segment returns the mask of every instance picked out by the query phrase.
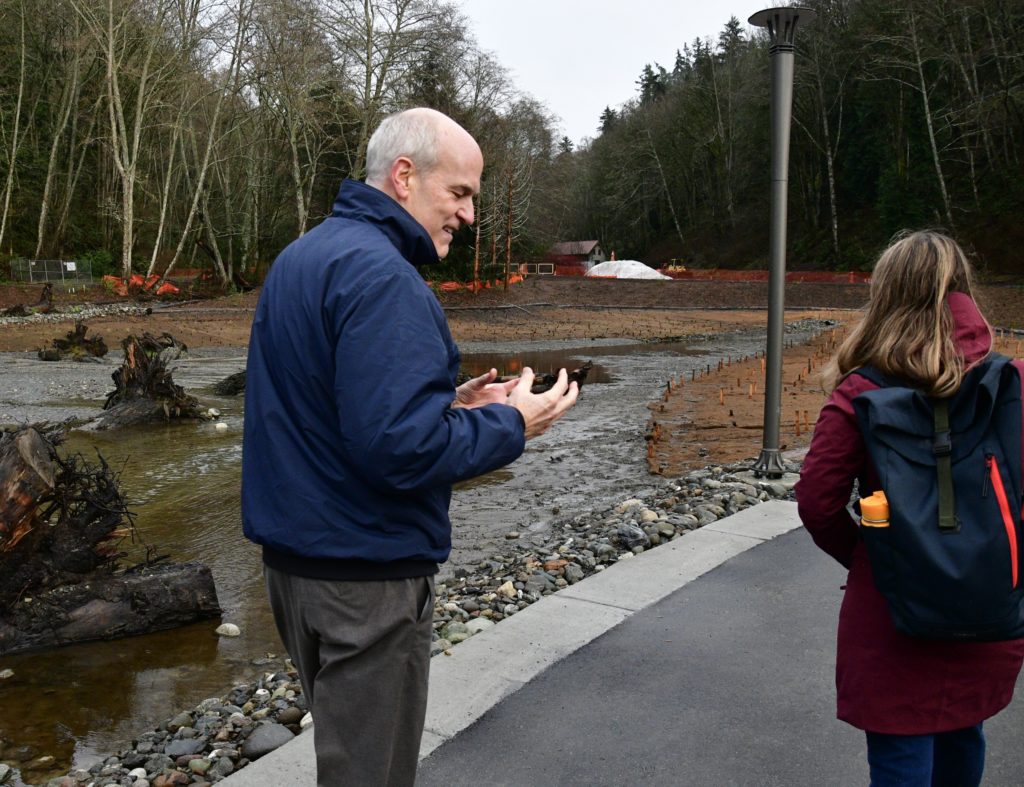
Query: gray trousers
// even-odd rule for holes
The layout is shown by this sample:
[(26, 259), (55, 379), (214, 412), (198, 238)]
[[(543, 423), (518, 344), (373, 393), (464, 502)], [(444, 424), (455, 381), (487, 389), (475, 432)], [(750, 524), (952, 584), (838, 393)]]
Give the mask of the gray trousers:
[(425, 719), (433, 611), (433, 577), (374, 581), (338, 581), (303, 578), (264, 567), (266, 584), (278, 631), (297, 671), (314, 720), (314, 743), (319, 787), (346, 787), (350, 785), (413, 785), (415, 778), (419, 748)]

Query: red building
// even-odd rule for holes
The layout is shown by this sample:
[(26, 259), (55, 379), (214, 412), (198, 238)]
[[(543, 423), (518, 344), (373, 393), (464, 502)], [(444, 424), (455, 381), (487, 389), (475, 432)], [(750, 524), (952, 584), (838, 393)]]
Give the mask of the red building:
[(521, 272), (525, 274), (552, 275), (573, 275), (582, 276), (595, 265), (608, 259), (597, 240), (585, 240), (583, 241), (571, 241), (556, 243), (549, 249), (542, 262), (526, 263), (521, 266)]

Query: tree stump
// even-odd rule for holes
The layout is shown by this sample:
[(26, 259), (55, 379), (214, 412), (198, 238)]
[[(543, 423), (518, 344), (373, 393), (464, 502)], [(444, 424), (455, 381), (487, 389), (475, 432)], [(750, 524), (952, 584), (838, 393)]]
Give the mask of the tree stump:
[(126, 426), (150, 420), (167, 420), (205, 417), (197, 399), (185, 393), (182, 387), (174, 383), (168, 365), (188, 349), (166, 332), (157, 338), (146, 332), (140, 337), (129, 335), (122, 343), (124, 358), (121, 367), (111, 375), (116, 388), (106, 397), (103, 414), (81, 428), (100, 430)]
[(77, 321), (73, 329), (67, 333), (65, 337), (52, 340), (52, 348), (42, 348), (37, 352), (40, 360), (55, 361), (69, 356), (75, 360), (82, 360), (88, 358), (105, 356), (108, 351), (107, 346), (101, 336), (86, 337), (88, 328), (82, 321)]
[(0, 433), (0, 655), (68, 643), (136, 634), (172, 627), (217, 615), (220, 611), (210, 571), (202, 564), (156, 565), (162, 557), (127, 569), (120, 565), (122, 540), (135, 537), (134, 524), (118, 488), (117, 479), (101, 456), (98, 465), (88, 464), (79, 454), (64, 458), (56, 450), (63, 436), (58, 427), (28, 427)]

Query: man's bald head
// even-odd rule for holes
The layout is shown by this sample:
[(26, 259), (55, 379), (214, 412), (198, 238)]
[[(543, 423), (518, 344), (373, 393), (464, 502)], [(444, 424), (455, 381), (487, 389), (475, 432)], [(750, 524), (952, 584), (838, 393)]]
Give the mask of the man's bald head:
[(392, 165), (399, 157), (409, 158), (423, 175), (428, 173), (437, 165), (441, 150), (455, 145), (464, 146), (468, 144), (477, 147), (476, 142), (466, 130), (445, 114), (429, 108), (421, 107), (403, 111), (389, 116), (383, 120), (369, 140), (366, 156), (366, 183), (386, 191)]
[(457, 231), (464, 225), (472, 224), (474, 217), (473, 197), (479, 192), (483, 163), (482, 152), (472, 136), (448, 116), (431, 109), (415, 108), (386, 118), (370, 140), (367, 153), (367, 184), (387, 194), (406, 210), (429, 234), (439, 257), (444, 258)]

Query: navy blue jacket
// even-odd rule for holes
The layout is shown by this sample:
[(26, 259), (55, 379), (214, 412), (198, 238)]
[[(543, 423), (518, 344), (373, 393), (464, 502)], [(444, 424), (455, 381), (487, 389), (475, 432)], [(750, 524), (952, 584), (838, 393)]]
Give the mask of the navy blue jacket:
[(285, 249), (276, 260), (264, 284), (254, 318), (248, 351), (242, 479), (242, 514), (245, 536), (263, 546), (264, 563), (289, 573), (326, 579), (377, 579), (433, 574), (450, 553), (451, 529), (448, 513), (452, 484), (496, 469), (516, 459), (524, 451), (524, 423), (517, 409), (498, 403), (475, 409), (452, 408), (460, 356), (439, 303), (414, 266), (438, 261), (430, 235), (399, 204), (377, 189), (349, 179), (343, 183), (331, 216)]

